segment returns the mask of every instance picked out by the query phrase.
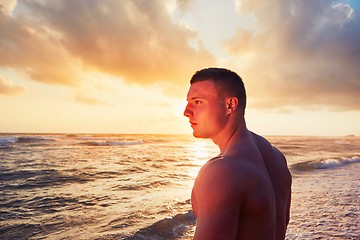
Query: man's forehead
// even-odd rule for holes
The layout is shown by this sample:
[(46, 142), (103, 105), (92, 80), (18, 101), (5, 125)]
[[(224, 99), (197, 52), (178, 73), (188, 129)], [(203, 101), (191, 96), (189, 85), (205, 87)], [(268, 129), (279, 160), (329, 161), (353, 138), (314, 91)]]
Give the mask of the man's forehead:
[(217, 96), (217, 93), (214, 82), (212, 81), (199, 81), (201, 82), (196, 82), (191, 85), (187, 95), (188, 99), (190, 99), (196, 97), (204, 97), (202, 98), (213, 96)]

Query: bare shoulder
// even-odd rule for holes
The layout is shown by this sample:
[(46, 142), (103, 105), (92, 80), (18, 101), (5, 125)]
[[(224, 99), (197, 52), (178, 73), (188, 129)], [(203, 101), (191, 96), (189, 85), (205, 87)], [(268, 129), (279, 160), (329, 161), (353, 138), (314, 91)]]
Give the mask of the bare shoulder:
[(267, 152), (271, 152), (273, 150), (273, 146), (272, 145), (268, 140), (261, 136), (257, 134), (252, 132), (252, 136), (253, 136), (257, 146), (263, 151)]
[(269, 141), (262, 137), (253, 133), (253, 136), (260, 152), (266, 168), (271, 179), (274, 185), (276, 194), (280, 192), (285, 195), (289, 193), (292, 182), (292, 177), (288, 167), (286, 159), (283, 153), (278, 149), (274, 146), (271, 145)]
[(201, 169), (199, 173), (199, 175), (204, 177), (211, 178), (217, 177), (232, 178), (236, 178), (242, 175), (242, 174), (246, 174), (249, 170), (247, 164), (248, 161), (244, 157), (236, 156), (221, 156), (223, 155), (216, 157), (209, 160)]
[(267, 160), (271, 159), (273, 164), (279, 164), (284, 166), (287, 165), (286, 159), (283, 153), (269, 142), (268, 140), (261, 136), (254, 133), (252, 133), (255, 140), (257, 147), (258, 145), (259, 151), (260, 151), (265, 162), (265, 164)]
[(207, 162), (201, 169), (196, 179), (194, 187), (196, 192), (203, 192), (207, 194), (213, 193), (217, 196), (224, 196), (240, 198), (244, 194), (245, 194), (248, 188), (251, 188), (250, 179), (254, 178), (254, 172), (257, 169), (250, 163), (246, 159), (242, 159), (238, 157), (220, 156), (212, 159)]
[(225, 181), (229, 181), (231, 182), (235, 179), (233, 179), (238, 171), (234, 167), (232, 163), (231, 159), (225, 156), (219, 156), (209, 160), (200, 170), (198, 175), (197, 180), (206, 182), (211, 184), (215, 184), (216, 182)]

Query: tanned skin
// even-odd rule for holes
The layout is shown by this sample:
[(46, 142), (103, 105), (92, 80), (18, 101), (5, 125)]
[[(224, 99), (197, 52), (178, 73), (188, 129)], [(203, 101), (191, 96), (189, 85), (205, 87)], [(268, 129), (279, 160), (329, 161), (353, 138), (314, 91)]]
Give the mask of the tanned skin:
[(219, 96), (215, 83), (210, 80), (193, 83), (190, 87), (187, 97), (188, 103), (183, 114), (189, 119), (195, 137), (202, 138), (210, 138), (220, 149), (220, 155), (208, 161), (200, 170), (193, 187), (191, 201), (194, 213), (197, 217), (196, 229), (194, 239), (201, 240), (224, 239), (222, 240), (243, 239), (253, 240), (260, 239), (284, 239), (289, 218), (291, 187), (291, 176), (284, 155), (264, 138), (248, 130), (244, 118), (244, 113), (239, 107), (239, 102), (237, 98), (232, 96), (224, 98)]

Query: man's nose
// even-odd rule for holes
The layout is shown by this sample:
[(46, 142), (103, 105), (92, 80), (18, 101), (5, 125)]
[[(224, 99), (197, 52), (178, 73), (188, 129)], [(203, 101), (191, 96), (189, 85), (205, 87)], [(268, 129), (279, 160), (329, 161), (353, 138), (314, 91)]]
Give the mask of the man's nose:
[(189, 104), (186, 105), (183, 115), (184, 113), (184, 116), (189, 117), (191, 116), (192, 112), (189, 106)]

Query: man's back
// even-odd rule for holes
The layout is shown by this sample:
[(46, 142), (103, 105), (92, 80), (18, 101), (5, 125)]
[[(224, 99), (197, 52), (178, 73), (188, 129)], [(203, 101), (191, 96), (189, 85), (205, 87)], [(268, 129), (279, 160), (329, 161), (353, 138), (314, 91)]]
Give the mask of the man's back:
[(288, 169), (286, 160), (283, 154), (276, 148), (271, 145), (267, 140), (260, 136), (253, 133), (253, 136), (260, 152), (266, 168), (269, 175), (272, 183), (275, 196), (276, 204), (276, 239), (284, 239), (288, 222), (290, 218), (290, 212), (291, 190), (292, 178), (290, 173)]

